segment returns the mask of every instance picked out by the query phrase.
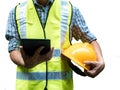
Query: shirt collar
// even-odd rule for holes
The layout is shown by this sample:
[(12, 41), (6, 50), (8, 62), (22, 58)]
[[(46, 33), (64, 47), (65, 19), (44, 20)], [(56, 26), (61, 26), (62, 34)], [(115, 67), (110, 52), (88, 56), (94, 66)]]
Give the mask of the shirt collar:
[[(33, 0), (34, 2), (34, 4), (39, 5), (37, 2), (37, 0)], [(48, 3), (53, 3), (54, 0), (49, 0)]]

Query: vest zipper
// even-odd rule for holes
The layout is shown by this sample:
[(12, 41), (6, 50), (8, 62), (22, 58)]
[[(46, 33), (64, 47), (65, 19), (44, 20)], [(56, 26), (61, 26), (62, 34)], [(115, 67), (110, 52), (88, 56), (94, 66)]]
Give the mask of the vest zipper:
[[(39, 16), (36, 8), (34, 4), (34, 6), (38, 17), (43, 30), (44, 34), (44, 39), (46, 39), (46, 35), (45, 30), (46, 24), (49, 14), (50, 9), (54, 2), (53, 2), (48, 11), (45, 24), (43, 28), (43, 26), (41, 20)], [(49, 90), (47, 89), (48, 81), (48, 62), (46, 60), (46, 84), (44, 90)]]

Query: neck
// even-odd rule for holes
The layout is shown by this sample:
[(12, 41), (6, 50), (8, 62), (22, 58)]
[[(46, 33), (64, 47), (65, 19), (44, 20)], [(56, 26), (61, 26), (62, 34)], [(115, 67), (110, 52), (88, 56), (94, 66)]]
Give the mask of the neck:
[(37, 0), (38, 3), (43, 6), (46, 6), (49, 0)]

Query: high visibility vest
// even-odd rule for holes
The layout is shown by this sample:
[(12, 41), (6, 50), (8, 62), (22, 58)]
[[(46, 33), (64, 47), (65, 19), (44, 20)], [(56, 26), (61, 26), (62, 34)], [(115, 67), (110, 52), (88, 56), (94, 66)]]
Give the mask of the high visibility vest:
[[(72, 71), (67, 62), (60, 57), (61, 55), (61, 50), (63, 50), (69, 46), (70, 46), (70, 42), (69, 38), (70, 34), (69, 27), (71, 19), (71, 15), (72, 9), (71, 5), (68, 1), (64, 0), (55, 0), (50, 8), (47, 19), (45, 28), (43, 28), (38, 17), (38, 15), (36, 11), (32, 0), (28, 0), (27, 2), (19, 4), (16, 8), (16, 21), (18, 29), (18, 33), (19, 33), (21, 39), (25, 38), (44, 39), (50, 39), (51, 41), (51, 47), (54, 47), (55, 50), (54, 50), (52, 59), (50, 61), (49, 60), (47, 65), (48, 69), (48, 75), (47, 73), (48, 82), (47, 86), (48, 90), (54, 90), (52, 89), (59, 90), (73, 90), (73, 84)], [(46, 85), (46, 62), (44, 62), (32, 68), (25, 68), (17, 65), (16, 90), (44, 90), (44, 89)]]

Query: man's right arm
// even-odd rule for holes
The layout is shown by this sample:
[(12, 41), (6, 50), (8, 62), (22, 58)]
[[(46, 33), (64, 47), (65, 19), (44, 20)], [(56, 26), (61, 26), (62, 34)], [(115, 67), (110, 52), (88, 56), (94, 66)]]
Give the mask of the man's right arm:
[(5, 36), (8, 41), (8, 52), (10, 53), (10, 57), (13, 62), (18, 65), (23, 66), (24, 66), (24, 62), (21, 56), (21, 54), (19, 48), (19, 39), (17, 31), (17, 29), (15, 21), (15, 8), (13, 8), (9, 13), (8, 19), (7, 23), (6, 32)]
[(52, 57), (52, 55), (54, 48), (50, 48), (52, 49), (47, 53), (43, 55), (38, 54), (43, 50), (44, 47), (41, 47), (37, 49), (33, 56), (30, 56), (26, 55), (23, 49), (24, 48), (20, 48), (20, 50), (14, 50), (10, 52), (10, 57), (13, 62), (19, 66), (22, 66), (27, 68), (31, 68), (43, 62), (50, 60)]
[(17, 65), (26, 67), (30, 68), (29, 67), (37, 66), (36, 65), (47, 60), (50, 60), (52, 58), (53, 48), (51, 48), (50, 52), (46, 53), (48, 54), (42, 55), (38, 55), (40, 54), (36, 52), (40, 52), (42, 49), (42, 47), (36, 51), (34, 56), (32, 57), (30, 57), (26, 55), (25, 54), (22, 48), (20, 48), (19, 43), (20, 43), (20, 39), (18, 35), (17, 29), (15, 21), (15, 9), (14, 9), (10, 11), (8, 19), (6, 32), (5, 36), (8, 41), (9, 41), (8, 46), (8, 52), (10, 53), (10, 57), (13, 62)]
[(18, 50), (14, 50), (10, 52), (10, 57), (11, 59), (16, 65), (21, 66), (25, 66), (25, 63), (23, 59), (20, 51)]
[(6, 32), (5, 37), (8, 41), (8, 52), (10, 52), (14, 50), (18, 50), (19, 48), (19, 39), (16, 25), (15, 20), (15, 9), (12, 9), (9, 14), (8, 20), (7, 23)]

